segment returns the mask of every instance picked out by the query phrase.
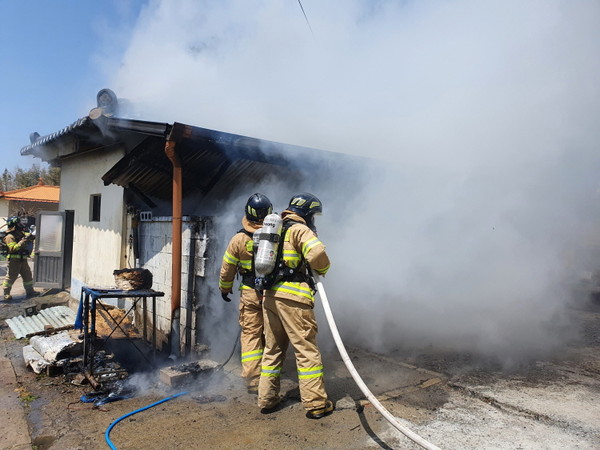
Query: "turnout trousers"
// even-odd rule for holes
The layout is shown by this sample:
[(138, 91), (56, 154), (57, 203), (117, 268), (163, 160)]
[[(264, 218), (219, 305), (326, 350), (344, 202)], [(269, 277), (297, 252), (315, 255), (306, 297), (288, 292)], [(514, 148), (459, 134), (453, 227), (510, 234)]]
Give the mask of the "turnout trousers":
[(263, 355), (264, 346), (262, 301), (262, 297), (258, 295), (254, 289), (242, 289), (240, 294), (239, 315), (239, 323), (241, 327), (240, 343), (241, 349), (241, 361), (242, 369), (241, 376), (245, 378), (247, 387), (256, 390), (259, 382), (261, 362)]
[(304, 409), (309, 410), (325, 407), (327, 399), (324, 383), (322, 361), (320, 352), (316, 342), (317, 330), (317, 324), (313, 309), (310, 305), (283, 298), (271, 297), (264, 297), (263, 308), (265, 328), (265, 347), (259, 384), (258, 407), (263, 408), (270, 408), (279, 403), (280, 381), (281, 370), (289, 342), (293, 346), (298, 374), (299, 391)]
[(32, 291), (34, 283), (32, 273), (28, 263), (27, 258), (14, 258), (8, 259), (7, 274), (2, 284), (5, 293), (10, 293), (12, 287), (19, 275), (21, 275), (24, 287), (27, 293), (28, 292)]

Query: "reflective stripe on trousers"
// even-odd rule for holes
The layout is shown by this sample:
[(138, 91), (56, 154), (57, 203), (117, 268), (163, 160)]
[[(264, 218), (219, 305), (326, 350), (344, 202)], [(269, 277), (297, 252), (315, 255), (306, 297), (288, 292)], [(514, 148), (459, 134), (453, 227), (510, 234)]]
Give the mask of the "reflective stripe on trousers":
[(241, 349), (241, 359), (242, 369), (241, 376), (246, 379), (247, 386), (257, 386), (261, 368), (260, 367), (264, 349), (263, 324), (263, 316), (261, 303), (261, 299), (254, 289), (241, 289), (240, 294), (239, 317), (239, 323), (241, 327), (240, 343)]
[(301, 379), (305, 379), (318, 377), (322, 377), (323, 375), (323, 366), (321, 365), (313, 368), (298, 368), (298, 378)]
[(261, 366), (261, 376), (264, 377), (279, 377), (281, 373), (281, 367), (279, 366)]
[(241, 354), (241, 362), (243, 363), (249, 361), (259, 360), (262, 359), (263, 354), (263, 350), (261, 347), (261, 349), (253, 351), (247, 352)]
[(324, 407), (327, 401), (323, 373), (323, 366), (319, 349), (316, 342), (317, 330), (317, 325), (313, 310), (310, 305), (283, 298), (265, 296), (263, 303), (263, 308), (265, 319), (265, 344), (259, 388), (258, 406), (262, 408), (270, 408), (279, 401), (281, 368), (290, 342), (294, 349), (300, 394), (303, 406), (308, 410)]

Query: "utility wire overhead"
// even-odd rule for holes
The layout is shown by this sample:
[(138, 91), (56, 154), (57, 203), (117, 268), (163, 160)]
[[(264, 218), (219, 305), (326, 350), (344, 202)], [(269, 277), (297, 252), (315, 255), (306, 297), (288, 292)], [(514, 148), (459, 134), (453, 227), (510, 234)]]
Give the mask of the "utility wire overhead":
[(306, 21), (313, 37), (314, 37), (314, 33), (311, 26), (309, 21), (302, 4), (301, 1), (302, 0), (298, 0), (298, 2), (299, 4)]

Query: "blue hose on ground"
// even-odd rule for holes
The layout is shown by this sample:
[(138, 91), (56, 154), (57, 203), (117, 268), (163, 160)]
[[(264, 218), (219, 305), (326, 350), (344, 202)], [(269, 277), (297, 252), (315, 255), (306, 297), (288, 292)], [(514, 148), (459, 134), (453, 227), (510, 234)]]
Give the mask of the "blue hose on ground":
[(122, 416), (116, 420), (112, 422), (105, 432), (105, 440), (109, 447), (114, 450), (118, 450), (111, 441), (109, 436), (110, 432), (115, 425), (122, 420), (132, 415), (163, 403), (177, 397), (188, 393), (186, 390), (186, 392), (182, 392), (171, 396), (151, 404), (139, 409), (126, 414)]

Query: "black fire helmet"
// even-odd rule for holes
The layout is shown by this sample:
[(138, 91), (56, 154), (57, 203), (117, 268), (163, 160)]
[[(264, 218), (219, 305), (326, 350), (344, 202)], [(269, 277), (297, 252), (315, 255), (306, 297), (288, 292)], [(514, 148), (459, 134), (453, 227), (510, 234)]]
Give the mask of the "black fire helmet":
[(266, 216), (272, 212), (272, 203), (266, 195), (258, 193), (254, 193), (248, 200), (246, 204), (245, 211), (246, 218), (250, 221), (255, 222), (259, 222), (263, 220)]
[(14, 229), (12, 228), (18, 229), (22, 229), (24, 228), (19, 217), (15, 216), (12, 216), (7, 219), (6, 218), (6, 223), (7, 229)]
[(293, 196), (290, 201), (289, 205), (286, 209), (293, 212), (304, 218), (311, 216), (315, 214), (322, 214), (322, 204), (320, 200), (314, 195), (309, 193), (301, 193)]

